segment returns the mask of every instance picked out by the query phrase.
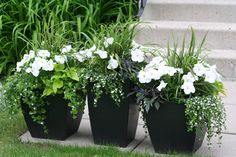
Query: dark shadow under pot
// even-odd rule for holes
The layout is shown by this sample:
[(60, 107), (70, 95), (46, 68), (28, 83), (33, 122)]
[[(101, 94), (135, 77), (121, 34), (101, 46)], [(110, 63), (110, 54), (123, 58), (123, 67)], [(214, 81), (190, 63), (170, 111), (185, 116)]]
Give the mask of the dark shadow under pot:
[[(188, 127), (186, 122), (185, 109), (185, 105), (183, 104), (179, 104), (167, 102), (165, 102), (161, 104), (159, 110), (153, 107), (149, 110), (148, 114), (144, 115), (146, 118), (146, 123), (148, 130), (155, 152), (160, 153), (192, 153), (199, 149), (201, 146), (207, 129), (203, 129), (198, 131), (194, 131), (188, 132)], [(198, 128), (194, 129), (197, 130)]]
[[(91, 125), (94, 142), (95, 144), (106, 145), (113, 145), (122, 147), (126, 147), (135, 137), (137, 126), (139, 114), (139, 109), (137, 105), (136, 106), (136, 101), (135, 96), (130, 96), (123, 99), (121, 103), (117, 107), (117, 105), (110, 95), (103, 93), (101, 97), (98, 101), (95, 108), (94, 103), (94, 94), (91, 89), (92, 89), (92, 83), (88, 88), (88, 101), (90, 121)], [(131, 90), (131, 85), (129, 81), (126, 81), (124, 85), (124, 92), (126, 96)]]
[(49, 105), (45, 105), (46, 113), (46, 117), (45, 126), (48, 132), (49, 133), (45, 133), (43, 126), (33, 121), (33, 120), (29, 114), (30, 110), (27, 104), (22, 104), (22, 110), (26, 124), (32, 137), (37, 138), (51, 139), (60, 140), (64, 140), (73, 134), (77, 132), (82, 118), (83, 113), (79, 112), (76, 118), (74, 119), (70, 113), (71, 109), (68, 105), (68, 101), (64, 100), (63, 95), (58, 95), (54, 96), (51, 96), (47, 97), (46, 101), (50, 104)]

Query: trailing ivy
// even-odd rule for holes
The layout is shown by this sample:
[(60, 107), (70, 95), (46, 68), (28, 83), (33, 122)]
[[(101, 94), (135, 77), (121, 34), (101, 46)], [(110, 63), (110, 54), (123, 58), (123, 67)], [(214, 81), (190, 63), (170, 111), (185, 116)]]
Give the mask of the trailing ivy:
[(188, 129), (189, 131), (193, 131), (194, 129), (200, 127), (203, 131), (205, 126), (207, 130), (207, 138), (209, 147), (212, 143), (211, 142), (211, 138), (215, 136), (218, 136), (220, 140), (222, 138), (221, 134), (223, 130), (225, 127), (226, 115), (224, 106), (222, 101), (220, 97), (216, 96), (205, 96), (203, 97), (195, 97), (188, 99), (187, 98), (186, 104), (185, 102), (186, 108), (185, 112), (187, 119)]

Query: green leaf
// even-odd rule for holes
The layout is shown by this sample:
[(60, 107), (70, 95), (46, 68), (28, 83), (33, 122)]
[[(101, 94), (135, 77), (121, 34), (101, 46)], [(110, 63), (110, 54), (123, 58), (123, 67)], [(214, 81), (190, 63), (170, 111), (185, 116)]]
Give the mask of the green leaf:
[(59, 79), (55, 79), (53, 82), (53, 92), (56, 93), (57, 93), (57, 90), (63, 87), (63, 81), (62, 81)]
[(77, 70), (74, 68), (73, 68), (69, 69), (69, 71), (67, 72), (67, 76), (72, 79), (76, 81), (79, 81), (79, 76), (78, 78)]
[(63, 64), (55, 64), (54, 67), (55, 71), (60, 72), (65, 70), (65, 65)]
[(54, 89), (48, 87), (44, 89), (42, 97), (51, 95), (54, 91), (52, 90)]

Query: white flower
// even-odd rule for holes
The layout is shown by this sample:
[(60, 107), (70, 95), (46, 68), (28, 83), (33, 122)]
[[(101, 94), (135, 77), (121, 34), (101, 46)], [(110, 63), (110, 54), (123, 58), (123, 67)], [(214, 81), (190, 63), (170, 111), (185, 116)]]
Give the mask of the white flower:
[(149, 73), (150, 78), (154, 80), (159, 80), (163, 75), (161, 72), (161, 71), (154, 69), (150, 69), (145, 72)]
[(119, 65), (117, 60), (113, 59), (113, 57), (111, 57), (109, 61), (109, 65), (106, 67), (109, 69), (116, 69), (118, 66)]
[(219, 82), (223, 81), (221, 80), (222, 76), (216, 71), (216, 65), (212, 65), (214, 66), (209, 66), (208, 70), (205, 72), (205, 81), (210, 82), (208, 83), (213, 83), (217, 81), (221, 81)]
[(42, 69), (46, 71), (53, 71), (54, 67), (54, 63), (53, 60), (50, 59), (49, 61), (44, 61), (44, 64), (42, 65)]
[(47, 58), (50, 57), (50, 52), (47, 50), (39, 50), (37, 53), (38, 56), (43, 58)]
[(55, 61), (60, 64), (64, 64), (66, 62), (67, 58), (65, 55), (55, 55)]
[(198, 77), (193, 75), (191, 72), (187, 72), (189, 73), (183, 76), (183, 78), (184, 82), (188, 82), (192, 83), (198, 80)]
[(151, 78), (149, 74), (148, 73), (148, 72), (141, 70), (143, 71), (140, 71), (138, 75), (139, 81), (141, 83), (150, 83), (152, 79)]
[(205, 75), (205, 81), (210, 83), (214, 83), (217, 79), (217, 75), (215, 73), (211, 72), (207, 72)]
[(80, 62), (84, 62), (85, 61), (85, 57), (79, 53), (76, 53), (75, 55), (76, 59)]
[(178, 68), (176, 69), (178, 73), (183, 74), (184, 72), (182, 68)]
[(109, 45), (112, 45), (114, 41), (114, 38), (110, 37), (111, 38), (105, 38), (105, 40), (104, 45), (106, 49)]
[(23, 56), (22, 62), (25, 63), (29, 62), (31, 58), (30, 55), (26, 54)]
[(203, 64), (195, 64), (193, 70), (194, 73), (198, 76), (202, 76), (206, 73), (206, 69)]
[(158, 68), (161, 66), (164, 66), (165, 64), (163, 58), (158, 56), (159, 57), (154, 57), (147, 66), (149, 67)]
[(31, 73), (32, 71), (32, 69), (31, 68), (27, 68), (26, 71), (26, 73)]
[(17, 64), (16, 68), (17, 72), (20, 72), (21, 71), (21, 67), (25, 64), (22, 62), (17, 62)]
[(134, 49), (136, 50), (132, 50), (131, 53), (131, 57), (132, 61), (136, 62), (140, 62), (139, 63), (144, 61), (145, 57), (144, 59), (144, 52), (139, 49)]
[(96, 46), (97, 45), (93, 45), (89, 50), (91, 51), (95, 51), (97, 49)]
[(39, 73), (40, 73), (39, 70), (40, 69), (32, 69), (31, 74), (32, 72), (33, 76), (38, 77)]
[(39, 57), (36, 57), (34, 61), (31, 65), (32, 69), (33, 70), (37, 69), (37, 70), (41, 69), (43, 65), (45, 62), (44, 60), (46, 60)]
[(166, 75), (167, 73), (169, 76), (173, 76), (177, 71), (178, 70), (173, 67), (167, 66), (165, 66)]
[(71, 45), (68, 45), (64, 46), (61, 50), (61, 52), (62, 54), (70, 52), (72, 50), (72, 46)]
[(29, 51), (29, 55), (31, 59), (35, 57), (35, 51), (31, 50)]
[(185, 94), (188, 95), (192, 93), (195, 93), (196, 90), (195, 89), (193, 82), (185, 82), (181, 87), (181, 89), (183, 89)]
[(166, 87), (167, 85), (168, 84), (163, 81), (161, 81), (159, 86), (157, 87), (158, 91), (160, 91)]
[(93, 53), (91, 49), (89, 49), (84, 52), (86, 52), (85, 56), (88, 58), (92, 58), (93, 57)]
[(98, 51), (94, 51), (96, 52), (94, 53), (99, 55), (101, 59), (106, 59), (108, 57), (107, 53), (108, 55), (107, 51), (100, 50), (96, 50)]

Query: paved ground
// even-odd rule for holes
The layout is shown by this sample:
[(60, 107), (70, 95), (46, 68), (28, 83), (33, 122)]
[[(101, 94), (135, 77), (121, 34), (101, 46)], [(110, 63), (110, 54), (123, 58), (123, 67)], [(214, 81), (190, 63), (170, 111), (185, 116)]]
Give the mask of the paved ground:
[[(213, 139), (213, 145), (211, 149), (209, 150), (207, 146), (206, 139), (204, 142), (202, 146), (196, 153), (197, 154), (205, 156), (226, 157), (235, 157), (236, 155), (235, 144), (236, 146), (236, 123), (232, 120), (236, 118), (236, 117), (234, 113), (236, 112), (236, 106), (232, 105), (227, 105), (226, 108), (227, 113), (228, 117), (227, 124), (227, 130), (224, 131), (221, 148), (217, 143), (218, 141), (217, 139)], [(32, 138), (29, 133), (28, 131), (19, 138), (24, 142), (43, 143), (53, 143), (63, 145), (68, 145), (84, 147), (91, 146), (99, 147), (98, 145), (94, 145), (93, 142), (92, 136), (89, 119), (89, 118), (86, 112), (85, 114), (80, 127), (78, 133), (70, 137), (66, 140), (65, 141), (45, 140)], [(151, 142), (148, 136), (145, 132), (143, 128), (143, 123), (141, 119), (139, 121), (138, 129), (137, 131), (135, 140), (126, 148), (122, 148), (121, 150), (129, 151), (142, 152), (140, 153), (147, 152), (153, 154), (154, 152)]]

